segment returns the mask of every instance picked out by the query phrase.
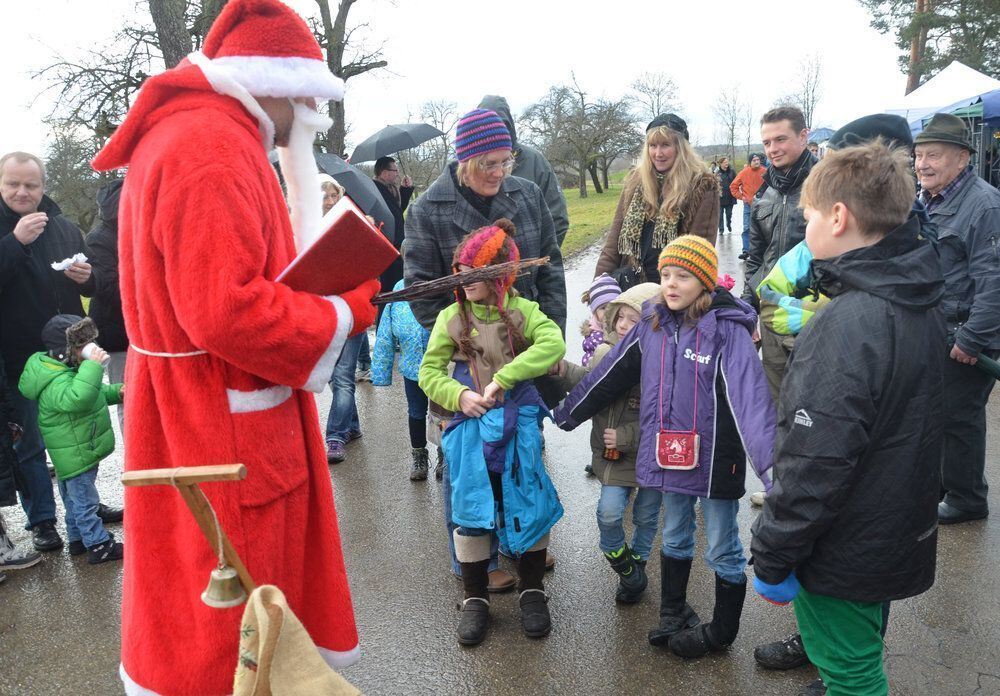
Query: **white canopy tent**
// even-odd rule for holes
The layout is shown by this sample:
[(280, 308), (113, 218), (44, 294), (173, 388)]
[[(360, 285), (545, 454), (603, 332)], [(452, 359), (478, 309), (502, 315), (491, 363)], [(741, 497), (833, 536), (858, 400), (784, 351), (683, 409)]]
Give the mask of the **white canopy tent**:
[(886, 113), (901, 115), (909, 122), (922, 118), (972, 95), (977, 95), (1000, 89), (1000, 81), (973, 69), (957, 61), (953, 62), (932, 78), (902, 99), (896, 106), (886, 109)]

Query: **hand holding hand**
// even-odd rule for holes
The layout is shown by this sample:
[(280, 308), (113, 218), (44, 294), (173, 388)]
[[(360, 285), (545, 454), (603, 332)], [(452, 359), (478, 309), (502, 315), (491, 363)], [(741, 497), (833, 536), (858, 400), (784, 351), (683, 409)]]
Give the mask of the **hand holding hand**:
[(467, 417), (474, 418), (480, 417), (492, 406), (485, 397), (470, 389), (467, 389), (460, 394), (459, 405), (460, 409)]
[(753, 581), (755, 591), (763, 597), (767, 601), (780, 606), (786, 605), (793, 601), (799, 591), (800, 585), (793, 570), (782, 582), (775, 584), (768, 584), (756, 576)]
[(79, 284), (83, 284), (87, 282), (91, 276), (92, 272), (92, 265), (86, 262), (78, 262), (73, 264), (63, 272), (64, 274), (73, 281)]
[(952, 347), (950, 354), (950, 358), (958, 362), (972, 366), (976, 364), (978, 360), (978, 356), (971, 355), (962, 350), (957, 343)]
[(552, 376), (557, 376), (561, 377), (565, 375), (565, 364), (563, 360), (560, 360), (549, 368), (548, 374)]
[(484, 390), (483, 397), (490, 402), (490, 408), (497, 402), (503, 403), (504, 388), (494, 381), (491, 381)]
[(48, 220), (47, 214), (43, 212), (36, 212), (22, 216), (16, 225), (13, 232), (14, 236), (21, 245), (28, 245), (35, 241), (43, 232)]
[(606, 428), (603, 432), (603, 440), (606, 448), (617, 449), (617, 430), (613, 428)]

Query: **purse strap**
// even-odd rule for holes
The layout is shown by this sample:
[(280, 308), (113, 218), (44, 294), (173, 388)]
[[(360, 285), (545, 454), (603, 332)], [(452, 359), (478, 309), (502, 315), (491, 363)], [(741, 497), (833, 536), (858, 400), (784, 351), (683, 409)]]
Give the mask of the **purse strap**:
[[(694, 403), (694, 420), (692, 428), (692, 432), (697, 432), (698, 402), (698, 380), (700, 349), (700, 333), (696, 326), (694, 329), (696, 335), (695, 358)], [(664, 430), (663, 411), (663, 385), (665, 373), (665, 348), (667, 339), (666, 330), (661, 343), (661, 371), (659, 383), (659, 396), (658, 403), (660, 428)], [(672, 381), (671, 388), (671, 400), (674, 385)]]

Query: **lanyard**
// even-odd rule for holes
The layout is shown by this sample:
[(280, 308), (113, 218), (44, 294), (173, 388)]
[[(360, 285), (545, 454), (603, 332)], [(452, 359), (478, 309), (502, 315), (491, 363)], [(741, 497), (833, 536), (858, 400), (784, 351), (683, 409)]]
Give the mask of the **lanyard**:
[[(694, 404), (694, 422), (690, 432), (697, 432), (698, 402), (698, 368), (700, 361), (700, 333), (696, 326), (694, 329), (696, 335), (695, 356)], [(663, 385), (665, 374), (665, 348), (667, 339), (666, 330), (661, 343), (661, 371), (659, 383), (659, 397), (658, 401), (659, 413), (659, 420), (661, 431), (665, 429), (663, 418)], [(671, 386), (671, 400), (673, 393), (673, 388), (676, 380), (673, 380)]]

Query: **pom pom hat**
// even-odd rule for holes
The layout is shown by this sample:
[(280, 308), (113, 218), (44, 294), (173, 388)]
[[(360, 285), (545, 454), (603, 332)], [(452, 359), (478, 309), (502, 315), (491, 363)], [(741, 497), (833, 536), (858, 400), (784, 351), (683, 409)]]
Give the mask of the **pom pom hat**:
[(509, 131), (499, 115), (491, 110), (478, 108), (467, 113), (459, 121), (456, 128), (455, 149), (458, 162), (464, 162), (476, 156), (499, 150), (513, 150), (513, 142)]
[(618, 297), (622, 292), (617, 282), (610, 276), (606, 272), (593, 280), (588, 293), (589, 303), (589, 307), (592, 313), (596, 311)]
[(657, 266), (658, 270), (662, 270), (666, 266), (674, 266), (682, 268), (693, 274), (701, 282), (708, 292), (715, 291), (717, 284), (718, 263), (717, 255), (714, 245), (703, 238), (693, 235), (683, 235), (669, 243), (660, 254)]
[[(460, 265), (474, 268), (520, 260), (520, 252), (513, 239), (515, 227), (511, 221), (505, 218), (500, 218), (493, 225), (480, 228), (468, 234), (455, 250), (453, 257), (453, 271), (457, 273)], [(499, 308), (503, 309), (503, 299), (512, 286), (516, 278), (516, 271), (493, 281), (493, 289), (496, 294)], [(457, 302), (465, 301), (464, 289), (459, 288), (455, 290)]]

